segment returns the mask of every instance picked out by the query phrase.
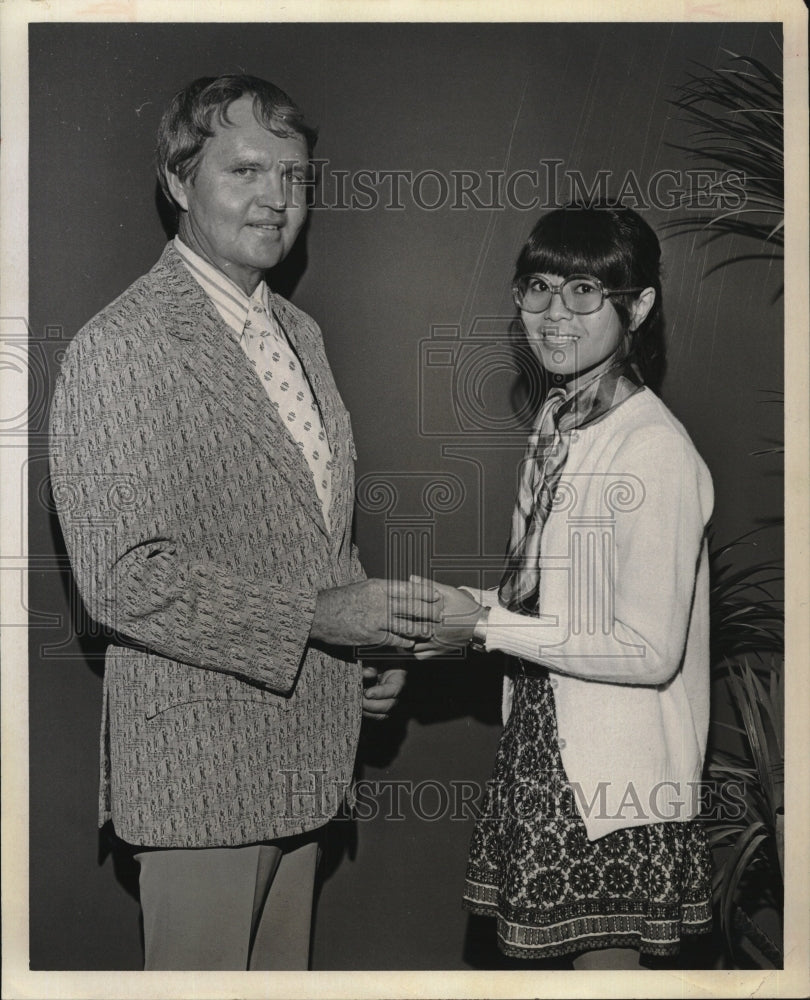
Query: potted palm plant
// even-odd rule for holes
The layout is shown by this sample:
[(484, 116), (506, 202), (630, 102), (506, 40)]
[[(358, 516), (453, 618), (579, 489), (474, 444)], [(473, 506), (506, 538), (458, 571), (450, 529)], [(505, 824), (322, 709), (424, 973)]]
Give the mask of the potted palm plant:
[[(781, 607), (768, 588), (781, 580), (781, 567), (762, 563), (736, 570), (727, 558), (731, 550), (746, 543), (745, 537), (711, 552), (712, 669), (716, 688), (725, 692), (726, 719), (714, 711), (706, 770), (715, 796), (709, 811), (710, 839), (715, 855), (714, 895), (728, 959), (736, 964), (751, 963), (759, 967), (781, 967), (783, 959), (780, 942), (774, 940), (774, 927), (780, 934), (784, 878), (784, 652)], [(729, 803), (729, 789), (742, 796)]]
[[(762, 563), (735, 569), (735, 555), (752, 542), (751, 533), (719, 548), (712, 546), (712, 667), (715, 689), (726, 695), (715, 699), (706, 773), (718, 793), (709, 810), (710, 835), (716, 864), (714, 895), (728, 963), (764, 967), (781, 967), (781, 918), (783, 893), (784, 751), (784, 651), (781, 607), (771, 594), (783, 581), (782, 566)], [(759, 59), (727, 51), (728, 64), (716, 69), (704, 66), (679, 87), (671, 103), (692, 128), (690, 145), (676, 145), (694, 160), (745, 176), (746, 199), (742, 205), (717, 213), (691, 212), (667, 224), (675, 233), (703, 232), (709, 242), (739, 236), (751, 248), (722, 259), (711, 270), (742, 260), (781, 258), (783, 250), (784, 205), (782, 77)], [(733, 787), (741, 791), (741, 809), (729, 810), (723, 792)], [(778, 446), (758, 454), (779, 452)]]

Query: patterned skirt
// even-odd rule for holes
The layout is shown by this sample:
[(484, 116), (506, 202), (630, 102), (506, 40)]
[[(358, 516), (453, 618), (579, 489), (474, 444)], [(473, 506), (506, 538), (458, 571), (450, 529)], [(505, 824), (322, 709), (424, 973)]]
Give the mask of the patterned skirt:
[(499, 949), (510, 957), (539, 959), (610, 947), (633, 948), (646, 955), (667, 956), (679, 953), (681, 937), (711, 931), (711, 863), (706, 833), (701, 821), (667, 822), (619, 830), (590, 842), (565, 775), (558, 744), (553, 692), (544, 668), (516, 676), (512, 711), (498, 747), (494, 772), (471, 841), (463, 904), (472, 912), (496, 917)]

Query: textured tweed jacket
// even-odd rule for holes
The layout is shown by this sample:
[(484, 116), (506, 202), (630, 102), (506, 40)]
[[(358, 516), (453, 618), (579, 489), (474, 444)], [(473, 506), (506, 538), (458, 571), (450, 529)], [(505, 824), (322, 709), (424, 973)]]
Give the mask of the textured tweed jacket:
[(319, 404), (334, 457), (332, 531), (327, 531), (310, 471), (242, 351), (206, 295), (169, 244), (155, 267), (88, 323), (70, 344), (57, 384), (51, 412), (51, 483), (76, 581), (89, 613), (121, 637), (107, 649), (101, 741), (100, 823), (111, 818), (118, 835), (135, 845), (199, 847), (242, 844), (315, 829), (333, 815), (351, 779), (361, 714), (361, 673), (357, 663), (308, 643), (317, 590), (363, 579), (351, 538), (355, 457), (349, 418), (334, 383), (315, 321), (276, 295), (271, 304), (302, 361)]

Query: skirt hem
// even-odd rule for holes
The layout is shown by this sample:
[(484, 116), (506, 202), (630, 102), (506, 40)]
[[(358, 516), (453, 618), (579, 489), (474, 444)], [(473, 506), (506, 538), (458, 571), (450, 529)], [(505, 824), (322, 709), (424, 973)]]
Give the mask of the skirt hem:
[[(695, 937), (712, 932), (712, 919), (710, 905), (693, 904), (694, 916), (690, 922), (676, 919), (653, 921), (664, 926), (658, 928), (658, 936), (666, 938), (655, 940), (644, 936), (644, 925), (651, 922), (642, 914), (593, 914), (572, 918), (567, 922), (578, 925), (567, 931), (559, 927), (567, 921), (555, 921), (554, 925), (531, 925), (512, 922), (505, 919), (496, 904), (471, 899), (465, 896), (462, 902), (464, 909), (474, 914), (496, 919), (498, 947), (506, 956), (521, 959), (562, 957), (573, 953), (611, 948), (632, 948), (643, 955), (658, 957), (671, 957), (679, 955), (682, 937)], [(610, 923), (619, 921), (625, 925), (625, 929), (612, 928)], [(677, 929), (677, 936), (666, 937), (666, 931)], [(552, 933), (556, 939), (550, 940)]]

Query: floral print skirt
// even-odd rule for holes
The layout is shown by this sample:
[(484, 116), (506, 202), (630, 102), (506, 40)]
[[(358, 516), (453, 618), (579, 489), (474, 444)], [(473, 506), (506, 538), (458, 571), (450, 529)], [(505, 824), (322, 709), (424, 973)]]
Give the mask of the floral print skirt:
[(471, 842), (463, 905), (473, 912), (496, 917), (499, 949), (511, 957), (541, 959), (608, 947), (633, 948), (646, 955), (665, 956), (679, 953), (681, 937), (711, 931), (711, 863), (705, 828), (699, 820), (660, 823), (619, 830), (590, 842), (564, 771), (559, 749), (553, 693), (546, 670), (533, 668), (516, 676), (512, 711), (500, 741), (493, 774)]

